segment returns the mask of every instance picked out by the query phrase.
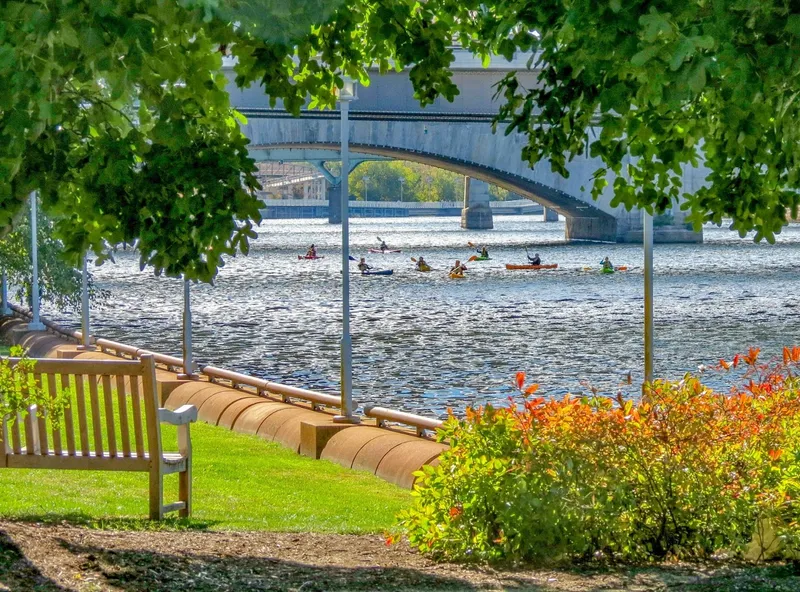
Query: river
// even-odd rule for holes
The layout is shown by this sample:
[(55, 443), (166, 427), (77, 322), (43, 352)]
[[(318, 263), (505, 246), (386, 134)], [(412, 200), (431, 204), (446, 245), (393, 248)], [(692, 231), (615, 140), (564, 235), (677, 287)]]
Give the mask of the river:
[[(547, 395), (584, 391), (587, 383), (605, 393), (616, 392), (630, 371), (634, 385), (642, 381), (643, 283), (641, 246), (621, 244), (564, 244), (564, 223), (543, 223), (540, 216), (496, 216), (494, 231), (462, 231), (456, 218), (355, 219), (351, 221), (351, 254), (361, 256), (381, 238), (403, 254), (366, 255), (371, 266), (394, 269), (393, 277), (352, 277), (351, 292), (355, 398), (358, 404), (381, 404), (441, 417), (449, 406), (459, 412), (468, 404), (504, 400), (511, 392), (513, 375), (522, 369)], [(321, 220), (270, 220), (262, 223), (249, 255), (229, 260), (213, 286), (199, 285), (192, 287), (196, 359), (277, 381), (337, 393), (341, 318), (340, 228)], [(706, 227), (704, 245), (655, 245), (655, 374), (673, 378), (756, 345), (769, 357), (798, 342), (796, 315), (800, 290), (800, 224), (787, 227), (774, 245), (756, 244), (724, 228)], [(92, 331), (101, 336), (170, 354), (180, 354), (182, 282), (139, 271), (137, 255), (129, 250), (95, 271), (98, 285), (112, 292), (108, 305), (92, 310)], [(465, 280), (450, 280), (445, 272), (455, 259), (467, 260), (473, 253), (466, 242), (487, 243), (493, 260), (471, 264)], [(559, 263), (556, 271), (506, 271), (504, 263), (525, 263), (524, 245), (532, 245), (546, 263)], [(582, 270), (586, 265), (596, 269), (607, 254), (615, 264), (635, 268), (608, 276)], [(423, 255), (435, 269), (431, 274), (415, 272), (409, 257)], [(77, 328), (78, 316), (44, 308), (42, 313)], [(326, 258), (316, 261), (297, 261), (312, 242)]]

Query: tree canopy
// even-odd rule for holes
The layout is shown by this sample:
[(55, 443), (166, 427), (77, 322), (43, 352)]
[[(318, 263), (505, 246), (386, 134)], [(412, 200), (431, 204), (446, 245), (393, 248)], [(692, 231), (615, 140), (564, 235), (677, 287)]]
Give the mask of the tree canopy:
[(685, 197), (694, 225), (730, 217), (741, 234), (753, 229), (770, 241), (783, 224), (786, 208), (798, 209), (800, 13), (792, 4), (773, 0), (573, 0), (569, 2), (521, 0), (311, 0), (41, 0), (37, 2), (0, 0), (0, 227), (10, 227), (30, 190), (40, 190), (44, 210), (57, 219), (55, 231), (75, 265), (86, 248), (102, 254), (106, 245), (139, 239), (142, 266), (152, 265), (156, 272), (212, 280), (224, 256), (246, 251), (259, 217), (254, 168), (221, 72), (223, 54), (234, 56), (237, 85), (260, 84), (272, 100), (297, 113), (310, 99), (310, 107), (332, 107), (343, 73), (368, 83), (367, 68), (407, 68), (421, 104), (459, 93), (451, 80), (452, 46), (458, 44), (485, 58), (535, 51), (531, 65), (540, 68), (539, 85), (525, 89), (512, 71), (497, 88), (503, 101), (496, 126), (529, 136), (523, 157), (533, 164), (544, 159), (564, 175), (566, 162), (587, 148), (604, 163), (589, 182), (595, 195), (613, 181), (614, 203), (661, 212), (674, 205), (682, 193), (680, 167), (703, 162), (710, 172), (706, 185)]

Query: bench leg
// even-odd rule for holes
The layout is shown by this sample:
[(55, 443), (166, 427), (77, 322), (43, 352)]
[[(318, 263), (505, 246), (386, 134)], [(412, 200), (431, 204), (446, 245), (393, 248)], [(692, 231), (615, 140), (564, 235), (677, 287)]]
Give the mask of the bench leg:
[(159, 467), (150, 469), (149, 513), (151, 520), (162, 520), (164, 516), (163, 507), (163, 480)]
[(185, 508), (179, 511), (179, 518), (187, 518), (191, 517), (192, 509), (192, 463), (191, 458), (186, 460), (186, 470), (179, 473), (179, 501), (185, 502)]

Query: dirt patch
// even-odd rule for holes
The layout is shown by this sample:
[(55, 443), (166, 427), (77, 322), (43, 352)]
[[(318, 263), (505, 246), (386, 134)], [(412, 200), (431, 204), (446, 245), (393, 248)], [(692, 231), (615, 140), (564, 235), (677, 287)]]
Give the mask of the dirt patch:
[(155, 592), (184, 590), (199, 591), (261, 591), (410, 590), (554, 590), (588, 592), (607, 590), (675, 590), (680, 592), (770, 590), (800, 591), (800, 571), (784, 564), (763, 567), (741, 566), (695, 566), (679, 565), (637, 569), (593, 570), (498, 569), (434, 563), (401, 544), (387, 547), (381, 536), (360, 536), (247, 532), (103, 531), (65, 525), (58, 526), (0, 521), (0, 591), (99, 591), (103, 590)]

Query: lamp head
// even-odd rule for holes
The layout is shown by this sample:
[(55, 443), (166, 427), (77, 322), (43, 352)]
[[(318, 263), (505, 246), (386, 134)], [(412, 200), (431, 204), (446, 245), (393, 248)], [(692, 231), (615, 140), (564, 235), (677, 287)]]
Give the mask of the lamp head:
[(342, 76), (343, 83), (342, 88), (336, 88), (335, 91), (338, 101), (343, 102), (349, 102), (357, 99), (357, 81), (347, 76)]

